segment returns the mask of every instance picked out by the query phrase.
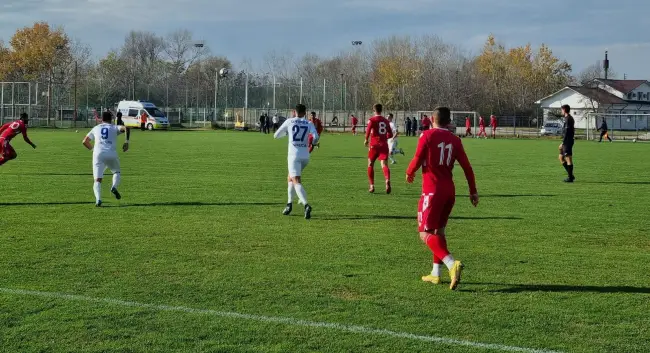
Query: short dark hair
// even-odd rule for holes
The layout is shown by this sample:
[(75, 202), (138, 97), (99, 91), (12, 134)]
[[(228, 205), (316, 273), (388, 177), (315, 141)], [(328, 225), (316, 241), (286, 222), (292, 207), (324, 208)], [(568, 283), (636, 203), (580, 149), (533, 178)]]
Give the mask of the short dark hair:
[(570, 113), (571, 109), (569, 105), (567, 104), (563, 105), (562, 104), (561, 108), (564, 112), (569, 113)]
[(445, 126), (450, 124), (451, 122), (451, 113), (449, 108), (447, 107), (438, 107), (436, 108), (435, 108), (433, 113), (434, 121), (438, 126)]
[(316, 112), (312, 111), (311, 113), (310, 111), (310, 115), (315, 117), (316, 116)]
[(394, 116), (392, 115), (394, 114), (390, 113), (389, 112), (388, 117), (392, 117), (391, 118)]
[(299, 116), (304, 116), (306, 113), (307, 109), (305, 105), (301, 104), (297, 104), (295, 108), (296, 112)]
[(383, 109), (383, 105), (378, 103), (373, 106), (373, 110), (377, 113), (382, 113)]
[(105, 122), (111, 122), (113, 117), (111, 112), (107, 111), (102, 113), (102, 121)]
[(28, 118), (28, 114), (24, 112), (20, 114), (20, 120), (27, 120)]

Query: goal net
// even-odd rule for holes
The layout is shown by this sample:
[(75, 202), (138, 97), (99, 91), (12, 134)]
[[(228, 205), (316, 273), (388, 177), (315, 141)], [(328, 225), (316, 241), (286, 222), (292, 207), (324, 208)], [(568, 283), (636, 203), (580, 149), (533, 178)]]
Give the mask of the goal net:
[[(451, 111), (452, 127), (456, 134), (460, 136), (464, 136), (465, 132), (465, 121), (468, 116), (472, 122), (472, 132), (475, 136), (478, 131), (478, 120), (479, 116), (476, 111)], [(417, 111), (418, 118), (421, 122), (422, 117), (426, 116), (431, 118), (433, 111)]]
[(627, 114), (605, 113), (587, 113), (585, 119), (580, 120), (576, 119), (576, 129), (585, 129), (587, 139), (594, 140), (600, 139), (601, 132), (599, 130), (604, 120), (607, 126), (609, 138), (619, 140), (650, 140), (650, 114)]

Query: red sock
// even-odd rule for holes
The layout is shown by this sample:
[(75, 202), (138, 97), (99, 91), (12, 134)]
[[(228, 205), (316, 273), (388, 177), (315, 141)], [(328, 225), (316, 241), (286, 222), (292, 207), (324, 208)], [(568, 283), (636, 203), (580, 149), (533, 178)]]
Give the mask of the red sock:
[(426, 240), (427, 245), (438, 259), (443, 259), (450, 254), (448, 250), (445, 237), (442, 237), (437, 235), (429, 234)]
[(369, 166), (367, 171), (370, 185), (374, 185), (374, 166)]
[(434, 253), (433, 258), (433, 263), (436, 264), (442, 264), (442, 259), (437, 256)]
[(390, 170), (388, 166), (386, 165), (384, 165), (382, 169), (383, 169), (383, 171), (385, 178), (386, 181), (390, 181)]

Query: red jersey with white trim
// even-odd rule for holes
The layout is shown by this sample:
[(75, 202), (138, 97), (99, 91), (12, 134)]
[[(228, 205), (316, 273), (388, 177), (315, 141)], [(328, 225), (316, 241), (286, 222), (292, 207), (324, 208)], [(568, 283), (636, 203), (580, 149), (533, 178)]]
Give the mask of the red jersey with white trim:
[(369, 141), (370, 146), (387, 146), (388, 144), (387, 140), (393, 138), (393, 132), (390, 126), (390, 122), (386, 118), (382, 116), (374, 116), (370, 118), (367, 126), (365, 138)]
[(485, 127), (485, 121), (483, 117), (480, 117), (479, 124), (480, 127), (483, 128)]
[(490, 119), (490, 126), (494, 128), (498, 127), (497, 126), (497, 120), (495, 116), (491, 116)]
[(25, 141), (31, 143), (27, 135), (27, 129), (25, 124), (22, 120), (18, 120), (13, 122), (7, 123), (0, 127), (0, 139), (3, 139), (7, 141), (10, 141), (19, 134), (22, 134)]
[(323, 126), (321, 120), (317, 118), (314, 118), (311, 120), (315, 127), (319, 135), (322, 134), (323, 130)]
[(470, 194), (477, 194), (475, 178), (471, 165), (465, 152), (460, 138), (455, 135), (447, 129), (438, 128), (434, 128), (424, 132), (418, 141), (418, 145), (413, 159), (409, 165), (407, 171), (407, 175), (414, 175), (421, 166), (422, 168), (422, 194), (434, 194), (438, 189), (453, 192), (455, 192), (455, 188), (452, 171), (457, 160), (463, 169), (469, 185)]

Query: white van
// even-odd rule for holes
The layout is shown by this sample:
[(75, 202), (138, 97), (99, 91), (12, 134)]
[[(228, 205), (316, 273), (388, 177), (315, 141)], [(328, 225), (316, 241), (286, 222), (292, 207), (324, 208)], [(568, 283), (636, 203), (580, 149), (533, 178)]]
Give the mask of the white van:
[(141, 126), (140, 117), (143, 111), (146, 111), (148, 116), (147, 122), (145, 126), (148, 130), (161, 129), (169, 129), (169, 121), (163, 112), (160, 110), (152, 103), (144, 101), (119, 101), (117, 111), (122, 113), (122, 119), (126, 127), (135, 127), (139, 128)]

